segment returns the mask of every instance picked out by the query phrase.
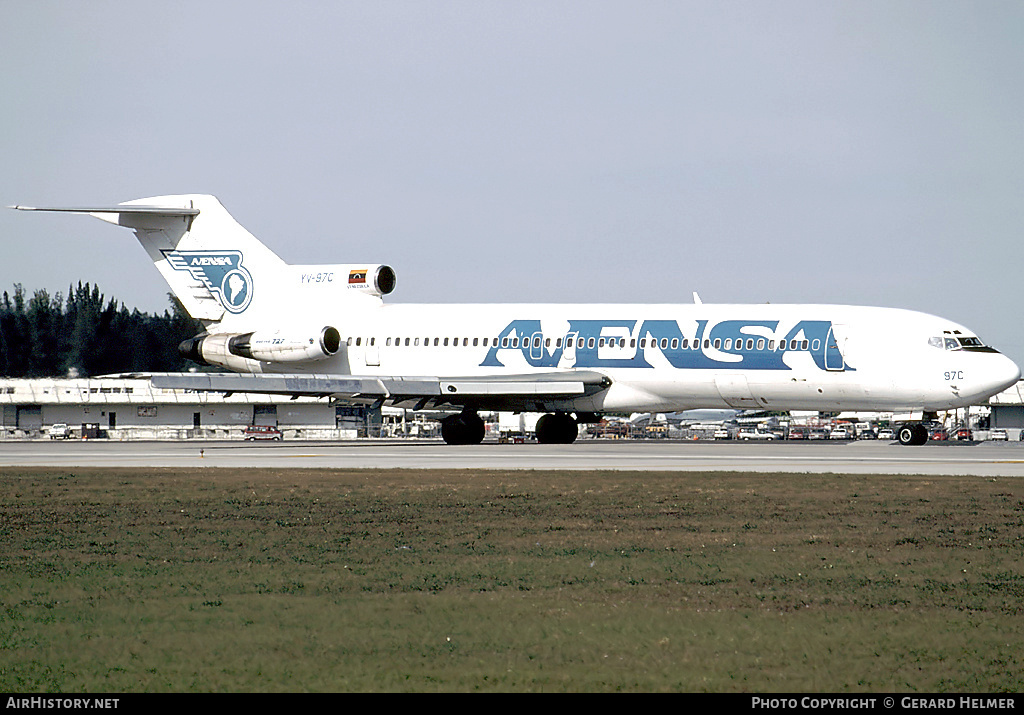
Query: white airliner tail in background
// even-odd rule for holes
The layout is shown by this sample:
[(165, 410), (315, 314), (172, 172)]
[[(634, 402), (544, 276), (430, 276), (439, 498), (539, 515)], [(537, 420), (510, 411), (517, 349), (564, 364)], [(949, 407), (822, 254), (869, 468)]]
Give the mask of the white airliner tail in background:
[[(686, 305), (388, 305), (381, 299), (395, 288), (395, 271), (383, 264), (288, 265), (238, 224), (213, 196), (182, 195), (141, 199), (111, 207), (29, 209), (85, 213), (134, 230), (152, 260), (190, 314), (204, 323), (206, 331), (180, 346), (190, 358), (242, 374), (202, 373), (153, 375), (156, 387), (219, 391), (333, 396), (341, 399), (412, 407), (462, 408), (442, 422), (442, 434), (448, 443), (478, 443), (485, 434), (478, 410), (545, 411), (535, 430), (540, 442), (573, 442), (579, 422), (593, 421), (606, 412), (666, 412), (702, 408), (712, 409), (901, 411), (927, 419), (937, 411), (979, 403), (1018, 381), (1020, 369), (963, 326), (934, 316), (899, 309), (820, 305), (705, 305), (698, 300)], [(901, 426), (898, 439), (905, 444), (921, 444), (928, 435), (918, 420)]]

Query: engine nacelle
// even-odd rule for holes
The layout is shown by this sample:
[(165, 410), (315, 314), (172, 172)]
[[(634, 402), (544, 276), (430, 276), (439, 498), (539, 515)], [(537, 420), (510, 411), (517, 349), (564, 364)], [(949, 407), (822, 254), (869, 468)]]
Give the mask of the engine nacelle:
[(334, 300), (339, 294), (352, 293), (380, 297), (392, 293), (396, 286), (396, 273), (391, 267), (384, 264), (350, 263), (344, 264), (291, 265), (286, 268), (292, 284), (306, 300), (313, 295), (321, 295), (323, 300)]
[(195, 337), (180, 344), (179, 351), (182, 355), (197, 362), (227, 367), (235, 370), (248, 371), (252, 367), (247, 361), (287, 363), (305, 362), (325, 359), (337, 353), (341, 345), (340, 332), (334, 327), (326, 326), (318, 334), (292, 335), (275, 332), (259, 331), (241, 334), (218, 334)]
[(395, 288), (396, 284), (396, 272), (388, 265), (349, 265), (343, 267), (347, 269), (347, 286), (349, 290), (355, 290), (377, 296), (389, 295)]

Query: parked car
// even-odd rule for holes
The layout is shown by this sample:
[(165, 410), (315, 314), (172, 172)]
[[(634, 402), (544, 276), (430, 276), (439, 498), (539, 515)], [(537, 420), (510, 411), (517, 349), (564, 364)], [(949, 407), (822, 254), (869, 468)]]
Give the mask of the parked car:
[(955, 439), (959, 441), (969, 441), (973, 440), (973, 432), (969, 429), (960, 428), (956, 433)]
[(804, 440), (808, 438), (804, 430), (800, 429), (791, 429), (789, 433), (789, 440)]
[(713, 438), (716, 440), (727, 440), (731, 439), (731, 434), (728, 429), (723, 428), (719, 428), (714, 431)]
[(70, 439), (71, 433), (69, 426), (65, 423), (54, 423), (49, 429), (48, 434), (51, 440), (56, 439)]
[(265, 440), (274, 440), (279, 441), (283, 439), (283, 433), (275, 427), (271, 426), (264, 426), (254, 425), (246, 428), (244, 432), (244, 437), (246, 441)]
[(845, 440), (851, 438), (849, 431), (843, 427), (837, 427), (830, 432), (829, 439), (836, 440)]
[(935, 441), (947, 441), (949, 438), (948, 434), (945, 429), (935, 429), (930, 436), (930, 440)]
[(771, 441), (776, 439), (776, 436), (771, 432), (759, 429), (751, 429), (743, 428), (738, 435), (738, 439), (748, 441), (753, 439), (758, 440), (764, 440)]
[(877, 437), (880, 440), (890, 440), (890, 441), (895, 439), (895, 434), (892, 429), (884, 428), (879, 431)]
[(1001, 441), (1007, 441), (1008, 437), (1006, 431), (1003, 429), (995, 429), (990, 431), (990, 440)]

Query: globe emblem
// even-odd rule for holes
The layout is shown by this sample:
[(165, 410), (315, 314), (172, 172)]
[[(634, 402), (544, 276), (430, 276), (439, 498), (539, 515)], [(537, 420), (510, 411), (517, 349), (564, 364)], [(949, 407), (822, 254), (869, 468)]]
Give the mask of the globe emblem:
[(221, 283), (221, 294), (224, 307), (232, 313), (236, 313), (244, 311), (251, 300), (252, 294), (252, 288), (251, 279), (248, 273), (236, 268), (231, 270), (226, 273)]

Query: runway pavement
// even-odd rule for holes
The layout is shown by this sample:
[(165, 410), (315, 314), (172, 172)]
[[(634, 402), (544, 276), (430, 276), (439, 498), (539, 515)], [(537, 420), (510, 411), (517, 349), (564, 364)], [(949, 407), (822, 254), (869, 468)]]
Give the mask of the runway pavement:
[(151, 442), (55, 441), (0, 441), (0, 466), (123, 467), (177, 467), (200, 468), (235, 467), (289, 468), (490, 469), (531, 469), (679, 471), (733, 471), (756, 472), (958, 475), (1024, 477), (1024, 444), (1015, 442), (958, 443), (932, 443), (919, 447), (905, 447), (889, 442), (760, 443), (580, 440), (571, 445), (485, 444), (473, 446), (449, 446), (437, 441), (418, 441), (272, 442), (257, 443), (210, 441)]

